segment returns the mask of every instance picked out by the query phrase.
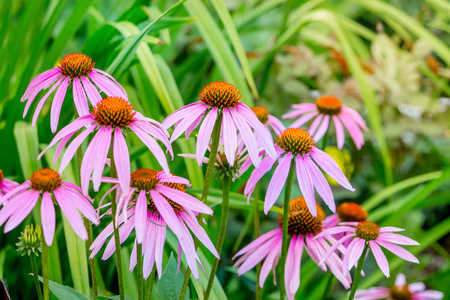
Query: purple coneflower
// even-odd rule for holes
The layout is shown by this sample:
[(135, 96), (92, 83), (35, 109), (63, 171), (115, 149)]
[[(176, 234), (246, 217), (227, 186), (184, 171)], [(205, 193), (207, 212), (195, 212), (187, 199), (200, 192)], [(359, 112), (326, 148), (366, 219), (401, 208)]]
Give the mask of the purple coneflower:
[[(305, 249), (311, 258), (317, 263), (319, 262), (330, 247), (328, 242), (335, 244), (336, 240), (330, 236), (314, 239), (315, 236), (322, 231), (325, 221), (325, 214), (320, 206), (316, 205), (317, 213), (317, 217), (314, 217), (307, 208), (306, 201), (302, 196), (291, 200), (289, 204), (288, 233), (291, 239), (287, 256), (285, 272), (285, 286), (288, 299), (294, 299), (296, 291), (300, 285), (300, 268), (303, 249)], [(278, 220), (280, 227), (261, 236), (239, 251), (234, 258), (241, 256), (235, 264), (235, 266), (240, 266), (237, 272), (240, 276), (254, 267), (264, 259), (260, 275), (260, 286), (262, 287), (271, 269), (275, 272), (275, 268), (278, 263), (282, 246), (282, 227), (283, 219), (281, 214)], [(350, 287), (351, 279), (349, 275), (344, 276), (341, 271), (343, 262), (335, 252), (331, 258), (326, 261), (326, 266), (320, 266), (323, 271), (327, 271), (327, 266), (346, 289)], [(342, 246), (340, 251), (345, 251)]]
[(30, 179), (12, 190), (1, 198), (0, 203), (5, 206), (0, 212), (0, 226), (7, 222), (4, 229), (5, 233), (10, 231), (19, 225), (30, 213), (40, 198), (42, 199), (41, 206), (41, 219), (43, 232), (46, 243), (49, 247), (52, 243), (55, 229), (55, 213), (54, 204), (58, 204), (77, 235), (85, 241), (87, 238), (87, 233), (82, 219), (79, 212), (97, 226), (99, 223), (99, 219), (92, 205), (93, 200), (88, 197), (83, 195), (80, 188), (72, 183), (63, 181), (58, 172), (51, 169), (41, 169), (33, 173)]
[(275, 159), (269, 156), (265, 156), (261, 163), (260, 167), (255, 169), (252, 173), (245, 188), (244, 193), (249, 198), (252, 194), (256, 184), (262, 177), (266, 173), (271, 169), (275, 162), (279, 160), (279, 164), (276, 169), (269, 184), (265, 198), (264, 209), (266, 214), (276, 201), (282, 190), (288, 176), (292, 160), (295, 159), (296, 170), (298, 183), (309, 209), (314, 216), (317, 216), (314, 193), (314, 187), (330, 209), (334, 212), (335, 208), (334, 198), (329, 185), (321, 171), (317, 166), (318, 165), (331, 177), (337, 181), (340, 185), (349, 190), (354, 191), (350, 183), (332, 158), (322, 150), (318, 149), (315, 145), (311, 135), (305, 130), (297, 128), (288, 128), (281, 133), (275, 141), (276, 147), (277, 158)]
[(277, 136), (278, 135), (286, 128), (284, 126), (279, 119), (269, 113), (269, 112), (265, 107), (259, 106), (254, 106), (250, 108), (255, 114), (260, 122), (264, 124), (269, 126), (274, 132)]
[(343, 264), (343, 270), (344, 274), (348, 274), (349, 270), (358, 262), (364, 251), (366, 245), (370, 247), (378, 265), (387, 278), (390, 276), (389, 271), (389, 264), (383, 252), (380, 247), (381, 246), (403, 259), (415, 263), (419, 263), (416, 257), (406, 250), (394, 244), (403, 245), (420, 245), (417, 242), (407, 237), (393, 233), (405, 230), (394, 227), (379, 227), (376, 223), (366, 221), (360, 222), (348, 222), (340, 223), (339, 226), (327, 229), (320, 233), (316, 238), (332, 235), (339, 233), (347, 233), (346, 235), (333, 244), (321, 261), (320, 264), (324, 263), (329, 255), (335, 251), (337, 247), (344, 243), (347, 240), (352, 239), (344, 255)]
[(92, 105), (95, 106), (101, 101), (102, 97), (98, 91), (96, 86), (108, 96), (119, 96), (127, 100), (127, 95), (125, 91), (117, 81), (109, 74), (101, 70), (94, 68), (95, 64), (89, 56), (77, 53), (67, 54), (60, 62), (60, 65), (39, 75), (33, 79), (21, 99), (21, 102), (28, 100), (23, 115), (25, 117), (32, 103), (39, 92), (52, 86), (38, 104), (32, 120), (33, 127), (36, 122), (40, 111), (48, 98), (57, 87), (57, 90), (51, 108), (51, 128), (52, 132), (56, 131), (63, 101), (65, 97), (68, 86), (73, 83), (73, 98), (76, 109), (79, 115), (82, 116), (89, 114), (89, 110), (86, 95)]
[(443, 299), (444, 295), (442, 292), (431, 290), (425, 290), (425, 284), (421, 282), (417, 282), (407, 285), (405, 275), (401, 273), (399, 273), (396, 278), (394, 286), (390, 288), (382, 287), (375, 287), (365, 290), (357, 290), (354, 300), (376, 300), (380, 299), (395, 300), (436, 300)]
[[(189, 180), (172, 175), (167, 175), (163, 172), (147, 169), (138, 169), (131, 174), (131, 186), (128, 192), (118, 196), (118, 212), (123, 211), (118, 218), (120, 242), (124, 243), (134, 227), (136, 234), (136, 242), (143, 245), (144, 263), (144, 278), (148, 277), (156, 260), (157, 272), (161, 276), (163, 250), (167, 225), (178, 238), (179, 242), (179, 251), (183, 250), (186, 254), (187, 263), (195, 278), (198, 279), (197, 261), (201, 266), (194, 242), (189, 230), (217, 257), (219, 256), (214, 246), (204, 230), (199, 224), (196, 217), (200, 213), (212, 214), (212, 210), (207, 206), (185, 192), (185, 186), (190, 186)], [(112, 222), (103, 231), (93, 243), (90, 249), (92, 258), (102, 247), (108, 237), (113, 234)], [(114, 239), (110, 239), (102, 259), (106, 259), (114, 253), (115, 249)], [(110, 191), (120, 188), (117, 180), (109, 179), (112, 183), (117, 183)], [(136, 254), (130, 260), (132, 269), (136, 263)], [(179, 252), (179, 260), (183, 253)]]
[(0, 168), (0, 196), (1, 196), (8, 193), (9, 192), (19, 185), (17, 182), (4, 178), (4, 175), (2, 170)]
[(295, 110), (282, 116), (284, 119), (289, 118), (299, 118), (291, 124), (291, 127), (299, 127), (315, 117), (308, 131), (313, 135), (316, 141), (320, 140), (325, 134), (328, 129), (331, 119), (334, 121), (336, 131), (337, 145), (339, 149), (343, 148), (345, 137), (343, 126), (345, 126), (354, 142), (357, 149), (360, 149), (364, 143), (364, 138), (361, 129), (368, 131), (368, 129), (364, 121), (358, 112), (343, 105), (339, 99), (329, 96), (325, 96), (316, 100), (316, 104), (310, 103), (295, 104), (291, 107)]
[(269, 129), (261, 123), (251, 109), (240, 101), (241, 97), (240, 93), (233, 85), (223, 82), (213, 82), (204, 88), (200, 94), (200, 100), (194, 103), (188, 105), (176, 111), (167, 117), (163, 122), (164, 128), (169, 128), (175, 124), (175, 128), (170, 141), (172, 142), (178, 138), (184, 131), (187, 139), (192, 131), (201, 123), (197, 139), (196, 156), (198, 164), (201, 165), (205, 153), (209, 145), (212, 132), (216, 121), (219, 116), (222, 116), (222, 122), (221, 133), (223, 140), (226, 158), (232, 167), (234, 165), (235, 155), (238, 142), (237, 137), (239, 132), (248, 151), (251, 160), (254, 165), (258, 166), (261, 160), (258, 154), (258, 140), (270, 156), (275, 157), (275, 151), (273, 145), (273, 141)]
[(92, 173), (94, 190), (98, 191), (101, 181), (101, 177), (106, 163), (108, 152), (112, 147), (110, 155), (114, 157), (114, 161), (121, 187), (124, 192), (128, 193), (130, 185), (130, 162), (128, 148), (122, 130), (130, 130), (134, 132), (153, 154), (164, 170), (169, 174), (169, 169), (164, 152), (158, 144), (155, 139), (160, 140), (167, 148), (173, 157), (172, 149), (168, 139), (168, 133), (161, 124), (136, 112), (127, 100), (117, 97), (107, 97), (100, 101), (94, 108), (92, 113), (78, 118), (58, 132), (46, 149), (40, 154), (39, 159), (46, 150), (61, 140), (55, 154), (55, 161), (59, 156), (62, 150), (71, 138), (79, 129), (86, 127), (84, 131), (70, 143), (61, 161), (60, 172), (62, 172), (71, 160), (77, 149), (92, 132), (97, 131), (86, 150), (81, 166), (81, 184), (84, 194), (88, 193), (90, 177)]

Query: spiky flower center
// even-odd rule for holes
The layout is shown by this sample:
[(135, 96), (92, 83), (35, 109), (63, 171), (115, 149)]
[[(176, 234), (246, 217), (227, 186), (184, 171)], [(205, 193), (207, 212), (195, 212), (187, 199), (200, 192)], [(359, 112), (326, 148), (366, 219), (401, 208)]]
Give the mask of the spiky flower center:
[(412, 294), (409, 290), (407, 285), (402, 285), (404, 286), (394, 286), (390, 289), (390, 293), (391, 299), (396, 300), (411, 300), (413, 299), (413, 295)]
[[(161, 171), (142, 168), (134, 171), (131, 175), (131, 186), (139, 189), (140, 190), (150, 191), (150, 190), (154, 189), (159, 182), (157, 176)], [(147, 194), (147, 208), (150, 212), (159, 214), (159, 213), (150, 194)], [(174, 189), (181, 190), (179, 191), (185, 192), (185, 185), (176, 183), (162, 183), (162, 184)], [(176, 213), (177, 213), (183, 209), (181, 206), (169, 199), (163, 196), (168, 202)]]
[(135, 112), (132, 105), (124, 99), (119, 97), (108, 97), (103, 99), (94, 107), (93, 112), (95, 119), (99, 124), (104, 125), (124, 128), (134, 121)]
[(80, 77), (89, 75), (92, 71), (95, 65), (95, 64), (89, 56), (82, 54), (77, 53), (73, 53), (67, 55), (60, 60), (60, 64), (59, 69), (60, 67), (61, 72), (64, 76), (68, 76), (72, 78)]
[(366, 221), (368, 214), (366, 210), (365, 210), (359, 205), (355, 203), (351, 202), (346, 202), (344, 203), (343, 203), (337, 207), (337, 213), (340, 220), (340, 221), (345, 222), (359, 222)]
[(223, 82), (217, 81), (219, 82), (211, 82), (208, 86), (204, 87), (200, 94), (200, 100), (204, 103), (210, 106), (222, 108), (227, 107), (232, 107), (237, 106), (240, 102), (241, 96), (239, 92), (236, 87), (229, 83)]
[(330, 96), (325, 96), (316, 100), (316, 105), (319, 112), (323, 114), (334, 115), (336, 115), (340, 113), (342, 104), (340, 100), (334, 97)]
[(3, 171), (0, 169), (0, 183), (3, 181), (4, 177)]
[(35, 190), (45, 192), (51, 192), (58, 188), (61, 184), (62, 180), (58, 172), (51, 169), (46, 168), (35, 171), (30, 178), (31, 186)]
[(291, 152), (296, 155), (299, 154), (304, 154), (309, 153), (314, 145), (314, 141), (312, 136), (305, 130), (298, 128), (288, 128), (281, 133), (275, 140), (276, 143), (279, 147), (288, 152)]
[[(296, 235), (317, 234), (322, 231), (322, 223), (325, 219), (325, 215), (322, 209), (319, 205), (316, 205), (317, 211), (317, 217), (314, 217), (310, 212), (303, 197), (299, 197), (291, 200), (289, 204), (288, 229), (288, 233), (291, 235), (296, 234)], [(278, 220), (279, 226), (282, 227), (283, 223), (283, 216), (284, 215), (280, 214)]]
[(380, 229), (378, 225), (372, 222), (366, 221), (361, 221), (363, 222), (359, 222), (356, 231), (357, 238), (358, 237), (367, 241), (374, 240), (378, 237)]
[(269, 112), (265, 107), (259, 106), (255, 106), (251, 107), (252, 110), (255, 114), (261, 123), (265, 124), (268, 120)]

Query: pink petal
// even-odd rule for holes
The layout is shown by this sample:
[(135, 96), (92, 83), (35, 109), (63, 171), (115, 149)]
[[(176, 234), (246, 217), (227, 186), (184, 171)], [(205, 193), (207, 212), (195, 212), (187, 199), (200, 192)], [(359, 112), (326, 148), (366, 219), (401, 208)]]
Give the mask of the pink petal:
[(116, 127), (114, 130), (114, 160), (117, 173), (121, 188), (126, 195), (129, 191), (130, 185), (130, 161), (128, 149), (125, 139), (120, 128)]
[(312, 111), (314, 112), (310, 112), (304, 115), (292, 123), (289, 127), (292, 128), (298, 128), (300, 127), (313, 118), (318, 115), (318, 112), (316, 111)]
[(263, 287), (263, 285), (271, 269), (275, 267), (281, 251), (282, 243), (281, 235), (278, 235), (273, 239), (274, 243), (270, 252), (265, 259), (261, 269), (260, 276), (260, 286)]
[(55, 68), (48, 70), (34, 78), (28, 86), (25, 92), (20, 101), (21, 102), (27, 100), (30, 96), (42, 82), (46, 81), (48, 78), (52, 78), (56, 75), (60, 76), (61, 74), (60, 70), (58, 68)]
[(216, 122), (218, 110), (215, 106), (205, 117), (203, 122), (200, 127), (197, 139), (196, 150), (196, 155), (198, 164), (201, 165), (202, 159), (207, 149), (210, 142), (212, 132)]
[(105, 77), (96, 73), (97, 72), (91, 72), (88, 76), (102, 91), (110, 97), (117, 96), (118, 96), (126, 100), (127, 100), (127, 96), (126, 93), (123, 93), (122, 89), (118, 88), (115, 84)]
[(342, 111), (347, 114), (351, 115), (353, 119), (363, 130), (368, 131), (369, 131), (367, 127), (365, 122), (359, 113), (353, 109), (350, 108), (345, 106), (342, 106)]
[(74, 190), (67, 186), (67, 182), (63, 182), (63, 184), (61, 188), (65, 191), (66, 196), (72, 198), (70, 198), (73, 204), (82, 214), (85, 217), (93, 223), (93, 224), (98, 225), (100, 221), (97, 214), (90, 201), (84, 196), (80, 193), (78, 191)]
[(325, 115), (322, 122), (317, 130), (317, 131), (314, 135), (314, 139), (316, 142), (320, 140), (325, 134), (328, 128), (329, 124), (329, 115)]
[(352, 266), (356, 265), (363, 252), (365, 245), (365, 241), (361, 239), (356, 239), (355, 238), (356, 242), (352, 250), (353, 251), (348, 250), (349, 254), (345, 256), (347, 257), (348, 256), (349, 257), (348, 262), (348, 270), (350, 270)]
[(355, 234), (348, 234), (342, 238), (334, 244), (332, 246), (325, 254), (322, 258), (320, 262), (318, 264), (319, 266), (323, 264), (331, 254), (333, 254), (340, 245), (341, 245), (346, 241), (355, 236)]
[(169, 187), (161, 184), (157, 184), (155, 189), (169, 199), (185, 208), (193, 210), (201, 213), (213, 215), (211, 214), (213, 213), (212, 209), (197, 199), (184, 192)]
[(414, 296), (418, 298), (417, 300), (423, 300), (440, 299), (444, 299), (444, 295), (442, 292), (430, 290), (425, 290), (427, 291), (420, 292), (415, 294)]
[(51, 124), (51, 130), (53, 133), (56, 132), (60, 114), (63, 101), (64, 100), (68, 85), (69, 85), (70, 81), (68, 77), (64, 79), (64, 80), (60, 85), (56, 93), (52, 103), (51, 112), (50, 122)]
[(93, 171), (92, 177), (93, 179), (93, 185), (94, 191), (98, 191), (101, 183), (102, 174), (106, 163), (106, 159), (108, 154), (111, 142), (111, 135), (112, 135), (110, 126), (101, 126), (98, 132), (89, 146), (89, 148), (92, 144), (95, 149)]
[(369, 241), (370, 247), (377, 263), (380, 268), (385, 276), (388, 278), (390, 277), (389, 266), (388, 262), (384, 254), (381, 249), (377, 244), (375, 241)]
[(114, 79), (111, 75), (104, 71), (99, 69), (93, 68), (93, 72), (94, 71), (103, 75), (107, 77), (113, 81), (116, 85), (122, 92), (126, 97), (123, 99), (128, 99), (127, 96), (125, 89)]
[(355, 190), (351, 185), (348, 180), (345, 176), (342, 171), (333, 159), (327, 154), (321, 150), (316, 147), (312, 147), (312, 150), (308, 153), (320, 167), (331, 177), (335, 180), (342, 186), (347, 189), (351, 191)]
[(243, 141), (247, 148), (248, 153), (253, 164), (257, 168), (261, 162), (261, 158), (258, 154), (258, 149), (256, 141), (255, 136), (251, 130), (249, 124), (248, 126), (246, 119), (237, 111), (231, 108), (230, 113), (233, 118), (234, 122), (240, 133), (242, 137)]
[(194, 106), (201, 106), (205, 108), (205, 110), (210, 107), (201, 101), (197, 101), (197, 102), (189, 104), (177, 110), (169, 115), (162, 123), (163, 127), (167, 129), (168, 128), (169, 128), (181, 120), (190, 115), (189, 112), (189, 108), (193, 107)]
[(380, 233), (393, 232), (400, 232), (406, 230), (404, 229), (396, 227), (388, 226), (386, 227), (381, 227), (380, 229)]
[(406, 278), (404, 274), (400, 273), (398, 273), (395, 281), (395, 285), (401, 287), (405, 285), (406, 285)]
[[(198, 105), (200, 106), (195, 106), (185, 109), (185, 113), (186, 113), (184, 117), (181, 121), (175, 128), (173, 133), (170, 139), (170, 143), (174, 141), (193, 124), (195, 123), (195, 121), (203, 115), (207, 109), (207, 107)], [(206, 117), (205, 120), (206, 122)]]
[(155, 190), (150, 190), (150, 194), (158, 211), (169, 227), (175, 234), (180, 240), (183, 235), (182, 232), (183, 232), (182, 227), (179, 222), (177, 217), (173, 209), (166, 199), (162, 196)]
[(87, 233), (84, 224), (80, 215), (76, 209), (69, 201), (66, 194), (63, 189), (55, 189), (53, 193), (57, 202), (70, 224), (77, 235), (83, 240), (87, 240)]
[(135, 220), (136, 239), (139, 244), (142, 244), (143, 241), (146, 228), (147, 212), (147, 199), (145, 190), (141, 190), (139, 193), (136, 203)]
[(240, 277), (241, 275), (254, 267), (265, 258), (268, 254), (272, 252), (272, 251), (277, 252), (276, 245), (280, 242), (280, 238), (273, 238), (265, 244), (260, 247), (251, 253), (251, 254), (240, 267), (237, 272), (237, 273)]
[(73, 98), (75, 106), (79, 115), (81, 116), (89, 114), (89, 110), (87, 102), (85, 93), (82, 86), (80, 79), (77, 77), (73, 79)]
[(349, 118), (345, 118), (345, 116), (339, 116), (339, 118), (349, 132), (354, 142), (357, 149), (359, 150), (364, 144), (364, 138), (362, 133), (360, 129), (356, 123), (351, 119)]
[(91, 83), (89, 79), (85, 77), (81, 77), (81, 80), (82, 84), (90, 102), (91, 102), (92, 106), (96, 106), (102, 99), (101, 95), (100, 94), (93, 84)]
[(327, 181), (320, 170), (308, 155), (303, 155), (303, 160), (307, 167), (308, 167), (309, 171), (310, 178), (314, 186), (319, 194), (323, 199), (332, 212), (336, 212), (336, 207), (331, 189)]
[(43, 234), (47, 245), (51, 247), (53, 239), (55, 228), (55, 211), (54, 207), (53, 202), (49, 193), (45, 192), (42, 197), (41, 210), (41, 218)]
[(280, 133), (286, 129), (282, 123), (279, 119), (271, 115), (268, 116), (268, 122), (267, 120), (266, 124), (270, 125), (273, 130), (275, 133), (277, 135), (282, 134)]
[[(287, 278), (286, 285), (286, 290), (294, 296), (300, 285), (300, 272), (301, 260), (303, 249), (303, 237), (298, 235), (298, 238), (294, 240), (294, 235), (291, 240), (291, 244), (288, 251), (288, 259), (286, 262), (286, 267), (285, 278)], [(289, 260), (289, 252), (291, 252), (291, 260)], [(292, 243), (294, 245), (291, 247)]]
[(65, 169), (72, 159), (75, 154), (75, 153), (80, 146), (83, 142), (88, 136), (90, 134), (94, 131), (97, 126), (97, 124), (92, 124), (94, 125), (88, 125), (88, 126), (85, 131), (84, 131), (75, 138), (70, 144), (67, 148), (63, 157), (60, 164), (59, 173), (61, 174)]
[(192, 217), (187, 214), (183, 213), (182, 215), (181, 213), (182, 218), (189, 228), (194, 234), (211, 253), (216, 257), (220, 259), (220, 256), (217, 251), (206, 232), (198, 223), (197, 219)]
[(230, 113), (228, 109), (223, 109), (222, 131), (224, 143), (224, 150), (225, 154), (230, 166), (234, 166), (235, 158), (236, 157), (237, 139), (236, 128)]
[(413, 255), (408, 251), (399, 246), (383, 241), (381, 241), (377, 239), (376, 242), (379, 245), (385, 248), (394, 254), (403, 259), (414, 263), (419, 263), (419, 260)]
[(284, 186), (285, 186), (289, 171), (291, 167), (292, 154), (288, 152), (281, 160), (273, 175), (268, 187), (264, 203), (264, 210), (265, 214), (269, 214), (267, 213), (277, 200)]
[(313, 216), (317, 216), (316, 204), (314, 195), (313, 182), (310, 174), (309, 173), (308, 168), (301, 155), (297, 155), (296, 160), (296, 171), (298, 183), (301, 191), (304, 197), (306, 203), (309, 210)]
[[(32, 122), (32, 126), (34, 127), (38, 118), (40, 112), (43, 106), (50, 95), (54, 90), (57, 87), (62, 83), (60, 82), (64, 79), (60, 79), (57, 83), (53, 85), (50, 89), (45, 95), (39, 102), (36, 108), (35, 112), (33, 116)], [(22, 116), (25, 117), (25, 116), (26, 115)]]
[[(31, 93), (25, 106), (24, 110), (23, 117), (25, 117), (31, 105), (35, 98), (41, 90), (45, 89), (53, 84), (57, 81), (60, 74), (55, 74), (51, 76), (40, 82), (36, 87)], [(62, 78), (66, 78), (68, 77), (64, 77)]]
[(330, 228), (323, 231), (314, 237), (317, 238), (323, 237), (329, 235), (333, 235), (344, 232), (355, 232), (355, 229), (351, 227), (343, 226), (339, 226), (331, 228)]
[(341, 122), (337, 116), (333, 115), (333, 119), (335, 126), (337, 142), (337, 146), (340, 150), (343, 147), (345, 139), (345, 135), (342, 123)]
[(378, 237), (378, 239), (388, 242), (400, 245), (420, 245), (419, 243), (412, 239), (398, 234), (388, 233), (381, 233)]
[(269, 156), (265, 156), (267, 157), (263, 158), (259, 167), (260, 168), (255, 168), (246, 184), (244, 191), (244, 196), (245, 194), (248, 198), (248, 202), (249, 200), (257, 182), (271, 169), (273, 165), (277, 160), (276, 160)]
[(159, 277), (160, 279), (162, 274), (162, 269), (163, 253), (166, 234), (166, 227), (156, 226), (156, 233), (155, 254), (155, 258), (157, 270)]
[(243, 254), (252, 252), (263, 245), (264, 244), (275, 235), (280, 235), (281, 233), (281, 228), (277, 228), (277, 229), (272, 230), (262, 235), (256, 239), (236, 253), (234, 257), (233, 256), (233, 260), (237, 258), (239, 256), (243, 255)]
[[(29, 193), (24, 193), (17, 197), (22, 198), (16, 200), (20, 206), (14, 210), (10, 216), (8, 221), (5, 226), (4, 231), (6, 233), (17, 227), (30, 213), (33, 209), (39, 199), (40, 193), (33, 190)], [(12, 203), (8, 203), (3, 210), (7, 207)]]
[(311, 134), (309, 135), (314, 135), (314, 134), (318, 127), (324, 117), (324, 115), (323, 114), (319, 114), (317, 118), (315, 118), (310, 127), (308, 130), (308, 132)]

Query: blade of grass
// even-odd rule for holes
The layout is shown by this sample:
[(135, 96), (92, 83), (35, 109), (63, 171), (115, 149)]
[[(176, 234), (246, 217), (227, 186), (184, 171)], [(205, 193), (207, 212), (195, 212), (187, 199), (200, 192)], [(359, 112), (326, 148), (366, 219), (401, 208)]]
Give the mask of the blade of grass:
[(225, 28), (241, 65), (249, 86), (255, 98), (259, 98), (258, 93), (251, 70), (245, 51), (241, 42), (239, 36), (230, 14), (223, 0), (213, 0), (211, 1)]
[(242, 96), (242, 102), (248, 105), (253, 106), (253, 100), (250, 91), (245, 81), (245, 77), (224, 37), (215, 21), (203, 3), (198, 0), (191, 0), (184, 5), (191, 16), (199, 19), (195, 24), (205, 42), (216, 64), (220, 70), (224, 78), (224, 80), (236, 86)]

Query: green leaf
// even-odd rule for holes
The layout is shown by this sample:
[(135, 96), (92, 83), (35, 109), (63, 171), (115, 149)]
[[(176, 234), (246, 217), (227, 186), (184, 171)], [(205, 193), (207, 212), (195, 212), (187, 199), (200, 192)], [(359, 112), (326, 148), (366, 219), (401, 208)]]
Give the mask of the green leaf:
[(223, 0), (211, 0), (212, 3), (223, 24), (224, 25), (230, 39), (243, 70), (248, 83), (252, 91), (255, 98), (259, 98), (258, 92), (256, 87), (250, 66), (244, 49), (237, 31), (230, 14)]
[(181, 0), (167, 10), (143, 29), (139, 35), (121, 51), (111, 64), (107, 70), (108, 74), (121, 74), (126, 71), (126, 70), (130, 64), (134, 57), (135, 52), (137, 51), (140, 44), (143, 39), (149, 32), (152, 27), (160, 20), (166, 15), (171, 12), (177, 8), (187, 0)]
[(16, 142), (22, 170), (24, 178), (29, 178), (34, 172), (42, 167), (41, 161), (36, 160), (39, 153), (39, 144), (38, 137), (37, 128), (34, 128), (29, 124), (24, 121), (16, 121), (14, 128), (14, 134)]
[[(114, 296), (97, 296), (94, 298), (99, 299), (105, 299), (120, 300), (120, 295), (116, 295)], [(131, 298), (127, 296), (125, 296), (125, 299), (130, 300), (131, 300)]]
[[(170, 255), (169, 261), (161, 277), (158, 282), (158, 291), (161, 299), (170, 300), (177, 300), (179, 299), (184, 279), (182, 272), (177, 272), (177, 264), (172, 251)], [(185, 299), (189, 299), (189, 289), (188, 287), (185, 297)]]
[(191, 16), (198, 18), (198, 21), (195, 23), (211, 54), (216, 64), (223, 76), (224, 80), (236, 86), (242, 96), (242, 102), (251, 106), (253, 105), (253, 100), (249, 89), (245, 81), (245, 77), (243, 71), (239, 66), (230, 48), (221, 31), (211, 15), (203, 3), (198, 0), (191, 0), (184, 5)]
[[(49, 280), (49, 287), (51, 291), (58, 299), (63, 300), (89, 300), (86, 296), (81, 293), (70, 287), (59, 284), (53, 281)], [(43, 283), (43, 279), (42, 276), (39, 276), (39, 280)]]

